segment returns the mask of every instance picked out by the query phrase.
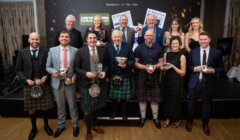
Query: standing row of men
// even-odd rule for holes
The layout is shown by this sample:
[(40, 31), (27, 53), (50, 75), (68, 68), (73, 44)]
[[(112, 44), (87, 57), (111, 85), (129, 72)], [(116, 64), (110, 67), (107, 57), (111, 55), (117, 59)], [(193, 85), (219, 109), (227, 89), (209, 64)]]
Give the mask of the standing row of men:
[[(37, 133), (36, 118), (36, 110), (43, 110), (44, 118), (44, 129), (48, 135), (58, 137), (65, 129), (66, 112), (65, 109), (65, 99), (67, 99), (73, 128), (73, 136), (79, 136), (78, 119), (78, 113), (75, 98), (76, 86), (78, 83), (78, 89), (81, 94), (81, 109), (84, 113), (84, 119), (87, 129), (86, 140), (92, 140), (91, 130), (95, 131), (103, 135), (104, 130), (96, 126), (96, 114), (98, 110), (106, 106), (105, 101), (107, 94), (103, 89), (106, 77), (110, 79), (109, 97), (114, 100), (122, 102), (122, 117), (126, 120), (126, 100), (131, 99), (131, 84), (129, 76), (134, 65), (137, 70), (136, 94), (139, 102), (140, 114), (141, 114), (140, 127), (143, 127), (145, 121), (147, 102), (151, 102), (151, 107), (154, 121), (156, 128), (162, 128), (158, 118), (158, 114), (160, 98), (160, 86), (159, 81), (160, 67), (163, 63), (162, 58), (163, 54), (163, 50), (155, 40), (156, 36), (155, 30), (147, 29), (144, 35), (144, 43), (138, 46), (134, 53), (135, 59), (132, 51), (132, 47), (127, 43), (122, 42), (124, 32), (117, 30), (112, 31), (112, 37), (113, 43), (108, 45), (104, 48), (96, 47), (97, 39), (95, 32), (89, 32), (87, 35), (87, 46), (83, 47), (79, 50), (69, 45), (71, 39), (69, 32), (65, 30), (61, 31), (58, 39), (61, 45), (50, 48), (48, 53), (39, 48), (40, 38), (39, 33), (31, 33), (29, 36), (30, 47), (20, 50), (18, 56), (16, 66), (17, 74), (21, 76), (26, 85), (24, 89), (24, 109), (29, 112), (32, 125), (32, 129), (29, 135), (30, 140), (34, 139)], [(223, 70), (221, 55), (216, 49), (209, 48), (210, 36), (206, 33), (202, 33), (200, 39), (201, 48), (208, 50), (206, 56), (209, 68), (207, 71), (202, 69), (202, 58), (203, 53), (198, 50), (192, 52), (190, 56), (190, 68), (192, 68), (192, 77), (189, 83), (190, 91), (190, 99), (188, 111), (188, 122), (186, 127), (188, 131), (191, 131), (194, 107), (195, 101), (199, 94), (204, 95), (203, 100), (203, 125), (204, 133), (208, 135), (211, 134), (208, 127), (209, 111), (209, 105), (211, 96), (214, 89), (214, 76)], [(58, 127), (54, 134), (47, 122), (47, 110), (53, 107), (49, 86), (46, 82), (51, 76), (51, 84), (57, 104), (58, 116)], [(43, 96), (37, 100), (30, 95), (32, 85), (36, 84), (35, 79), (41, 79), (39, 84), (43, 91)], [(116, 61), (116, 57), (123, 57), (127, 58), (126, 62), (121, 64)], [(199, 75), (205, 79), (199, 80)], [(112, 117), (115, 117), (115, 110)]]

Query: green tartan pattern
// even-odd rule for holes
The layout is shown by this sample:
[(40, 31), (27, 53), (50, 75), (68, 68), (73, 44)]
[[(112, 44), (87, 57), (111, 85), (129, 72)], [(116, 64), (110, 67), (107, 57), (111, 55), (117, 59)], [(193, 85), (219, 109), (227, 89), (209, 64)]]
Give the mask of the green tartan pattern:
[[(130, 78), (128, 77), (122, 77), (123, 81), (123, 85), (121, 87), (115, 86), (113, 84), (113, 80), (110, 81), (110, 88), (108, 97), (111, 99), (124, 100), (130, 100), (132, 98), (132, 94), (131, 85)], [(111, 80), (113, 78), (112, 76)]]
[(101, 94), (100, 92), (99, 96), (95, 97), (91, 97), (89, 94), (89, 89), (83, 88), (81, 89), (80, 90), (81, 96), (80, 101), (81, 99), (80, 106), (81, 110), (85, 113), (91, 113), (100, 109), (101, 109), (106, 106), (106, 95), (103, 91), (103, 88), (101, 88)]

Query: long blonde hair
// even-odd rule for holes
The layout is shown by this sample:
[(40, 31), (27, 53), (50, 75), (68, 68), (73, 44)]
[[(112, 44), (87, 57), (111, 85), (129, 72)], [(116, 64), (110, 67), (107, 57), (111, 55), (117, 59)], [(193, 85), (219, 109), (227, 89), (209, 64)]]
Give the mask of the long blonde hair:
[(193, 31), (192, 23), (194, 20), (198, 20), (200, 24), (200, 30), (199, 28), (200, 33), (203, 32), (203, 24), (200, 18), (199, 17), (195, 17), (191, 19), (188, 31), (190, 33), (194, 32)]

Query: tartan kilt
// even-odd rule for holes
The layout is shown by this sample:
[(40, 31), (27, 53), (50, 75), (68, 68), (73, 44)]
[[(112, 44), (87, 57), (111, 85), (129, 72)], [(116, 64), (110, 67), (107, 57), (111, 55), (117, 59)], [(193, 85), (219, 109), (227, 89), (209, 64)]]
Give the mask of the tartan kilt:
[(160, 91), (160, 87), (159, 74), (157, 72), (153, 73), (154, 75), (154, 80), (153, 87), (151, 88), (146, 87), (146, 81), (148, 74), (147, 72), (143, 71), (139, 71), (137, 75), (136, 86), (136, 90), (137, 100), (140, 102), (160, 102), (161, 100)]
[[(110, 81), (110, 86), (109, 93), (108, 97), (111, 99), (124, 100), (130, 100), (132, 98), (132, 94), (131, 85), (130, 78), (128, 77), (122, 77), (123, 83), (124, 84), (120, 87), (116, 86), (113, 85), (113, 80)], [(114, 76), (111, 77), (111, 78), (112, 79)]]
[(46, 84), (42, 84), (44, 85), (41, 85), (43, 91), (43, 95), (39, 99), (35, 99), (31, 97), (30, 93), (31, 91), (31, 87), (24, 87), (24, 92), (23, 90), (24, 96), (24, 111), (35, 110), (46, 110), (52, 108), (53, 106), (52, 94), (50, 86)]
[(101, 88), (101, 93), (96, 97), (91, 97), (89, 94), (89, 89), (85, 88), (80, 88), (81, 97), (80, 98), (80, 106), (81, 110), (85, 113), (91, 113), (101, 109), (106, 106), (106, 95), (102, 87)]

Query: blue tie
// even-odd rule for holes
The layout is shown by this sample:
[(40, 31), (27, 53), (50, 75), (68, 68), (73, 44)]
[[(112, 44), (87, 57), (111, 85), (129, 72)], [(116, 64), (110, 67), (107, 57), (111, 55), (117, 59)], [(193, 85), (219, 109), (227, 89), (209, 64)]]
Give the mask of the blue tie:
[(118, 55), (120, 51), (120, 49), (119, 45), (116, 45), (116, 51)]

